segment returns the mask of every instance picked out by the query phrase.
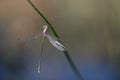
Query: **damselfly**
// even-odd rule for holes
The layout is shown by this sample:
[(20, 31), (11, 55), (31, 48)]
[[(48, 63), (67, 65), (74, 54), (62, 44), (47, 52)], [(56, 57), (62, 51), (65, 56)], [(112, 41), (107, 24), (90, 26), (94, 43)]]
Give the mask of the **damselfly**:
[(57, 49), (62, 52), (65, 52), (66, 50), (66, 49), (62, 43), (59, 39), (53, 36), (48, 33), (48, 26), (46, 24), (44, 27), (43, 25), (43, 30), (42, 35), (43, 33), (43, 39), (41, 49), (41, 53), (39, 62), (38, 67), (38, 72), (39, 74), (41, 70), (41, 66), (42, 58), (43, 50), (45, 39), (46, 37), (48, 39), (53, 46)]

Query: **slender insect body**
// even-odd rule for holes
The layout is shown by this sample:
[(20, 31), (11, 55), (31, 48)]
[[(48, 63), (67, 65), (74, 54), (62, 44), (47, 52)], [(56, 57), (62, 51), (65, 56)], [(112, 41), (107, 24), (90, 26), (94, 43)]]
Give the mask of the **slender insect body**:
[(42, 33), (43, 35), (43, 41), (41, 47), (42, 47), (41, 50), (41, 54), (38, 66), (38, 73), (42, 72), (41, 71), (41, 61), (42, 63), (41, 59), (42, 60), (43, 49), (45, 38), (49, 38), (48, 39), (53, 46), (57, 49), (62, 52), (65, 52), (66, 50), (66, 49), (62, 43), (59, 39), (53, 36), (48, 33), (48, 26), (46, 25), (42, 27), (44, 28)]

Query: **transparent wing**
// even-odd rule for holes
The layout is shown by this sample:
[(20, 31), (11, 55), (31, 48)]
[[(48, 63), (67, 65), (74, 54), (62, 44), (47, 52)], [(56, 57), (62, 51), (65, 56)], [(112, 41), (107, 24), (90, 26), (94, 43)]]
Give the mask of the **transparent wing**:
[(40, 36), (42, 34), (38, 34), (33, 37), (28, 39), (26, 39), (18, 38), (18, 40), (23, 42), (25, 46), (26, 45), (27, 45), (33, 41), (31, 40), (37, 40)]
[(39, 38), (41, 34), (38, 34), (36, 35), (31, 39), (35, 40)]
[(65, 47), (60, 40), (55, 37), (54, 37), (51, 35), (47, 34), (46, 36), (52, 45), (59, 50), (63, 52), (67, 50), (66, 49)]

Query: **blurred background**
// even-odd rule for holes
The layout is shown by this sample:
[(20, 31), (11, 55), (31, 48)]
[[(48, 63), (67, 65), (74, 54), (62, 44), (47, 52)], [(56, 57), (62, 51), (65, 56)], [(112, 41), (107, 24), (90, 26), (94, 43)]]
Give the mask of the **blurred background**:
[[(63, 41), (69, 52), (74, 62), (85, 80), (120, 80), (120, 36), (119, 38), (120, 30), (120, 0), (32, 0), (32, 1), (54, 26), (55, 29), (58, 33)], [(44, 48), (42, 63), (42, 70), (40, 74), (37, 73), (37, 66), (41, 49), (42, 35), (36, 40), (30, 40), (36, 35), (41, 33), (43, 29), (42, 26), (46, 24), (26, 0), (0, 0), (0, 80), (77, 80), (76, 76), (69, 65), (63, 53), (62, 53), (57, 50), (50, 44), (48, 40), (46, 40)]]

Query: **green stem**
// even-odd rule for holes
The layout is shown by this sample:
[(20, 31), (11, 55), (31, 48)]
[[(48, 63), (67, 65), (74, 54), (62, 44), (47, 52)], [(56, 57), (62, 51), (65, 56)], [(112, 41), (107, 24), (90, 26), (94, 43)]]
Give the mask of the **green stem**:
[[(30, 0), (28, 0), (28, 1), (35, 10), (43, 19), (48, 25), (56, 38), (60, 38), (59, 37), (57, 33), (52, 25), (47, 19), (36, 7)], [(83, 80), (83, 79), (80, 73), (72, 60), (68, 52), (66, 51), (64, 52), (67, 59), (71, 67), (78, 78), (78, 80)]]
[(66, 50), (65, 52), (64, 52), (67, 59), (71, 67), (78, 78), (78, 80), (84, 80), (81, 74), (76, 67), (70, 56)]

